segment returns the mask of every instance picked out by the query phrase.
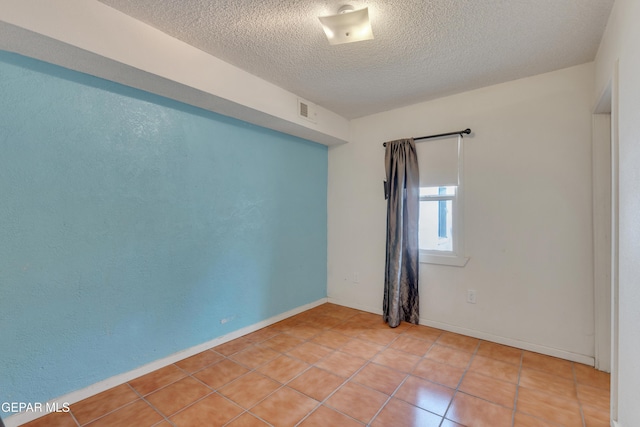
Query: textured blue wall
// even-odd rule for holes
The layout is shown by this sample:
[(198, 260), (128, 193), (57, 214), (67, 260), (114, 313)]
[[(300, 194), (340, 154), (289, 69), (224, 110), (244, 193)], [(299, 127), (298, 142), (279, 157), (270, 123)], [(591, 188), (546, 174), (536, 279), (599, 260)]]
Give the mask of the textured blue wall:
[[(327, 147), (218, 115), (137, 90), (10, 53), (0, 53), (0, 401), (45, 401), (326, 296), (326, 219)], [(221, 326), (220, 319), (235, 316), (234, 320)]]

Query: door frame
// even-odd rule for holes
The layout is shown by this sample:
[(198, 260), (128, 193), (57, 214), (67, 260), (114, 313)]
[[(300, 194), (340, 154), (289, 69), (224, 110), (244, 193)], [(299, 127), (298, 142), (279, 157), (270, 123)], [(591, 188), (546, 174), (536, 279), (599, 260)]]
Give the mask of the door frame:
[(595, 368), (611, 372), (610, 395), (610, 415), (614, 426), (618, 418), (618, 300), (619, 203), (619, 153), (618, 130), (618, 62), (615, 61), (612, 77), (598, 100), (593, 112), (592, 173), (594, 256), (594, 320)]

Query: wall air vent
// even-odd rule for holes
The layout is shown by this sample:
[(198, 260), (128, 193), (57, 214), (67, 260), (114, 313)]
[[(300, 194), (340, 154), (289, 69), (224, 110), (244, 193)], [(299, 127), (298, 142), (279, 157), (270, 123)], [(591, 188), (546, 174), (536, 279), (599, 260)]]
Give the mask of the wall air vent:
[(312, 103), (298, 97), (298, 116), (313, 123), (316, 123), (316, 106)]
[(299, 102), (300, 112), (299, 111), (300, 116), (305, 117), (303, 118), (308, 118), (308, 106), (307, 104), (303, 102)]

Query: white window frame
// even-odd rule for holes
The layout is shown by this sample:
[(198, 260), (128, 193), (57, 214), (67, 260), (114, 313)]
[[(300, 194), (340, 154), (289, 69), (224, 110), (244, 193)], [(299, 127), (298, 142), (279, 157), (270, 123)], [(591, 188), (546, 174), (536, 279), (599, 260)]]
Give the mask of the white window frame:
[(455, 195), (449, 195), (420, 196), (420, 201), (431, 201), (452, 200), (452, 230), (453, 238), (451, 251), (431, 250), (419, 249), (419, 261), (422, 263), (464, 267), (470, 258), (464, 255), (464, 226), (463, 215), (464, 209), (463, 184), (462, 177), (464, 176), (463, 171), (463, 151), (462, 136), (458, 136), (458, 184), (455, 188)]

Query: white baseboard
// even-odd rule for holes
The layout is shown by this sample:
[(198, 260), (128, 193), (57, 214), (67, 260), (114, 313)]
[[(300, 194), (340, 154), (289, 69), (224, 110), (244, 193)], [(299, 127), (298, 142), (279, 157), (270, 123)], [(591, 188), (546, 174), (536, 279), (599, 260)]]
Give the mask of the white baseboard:
[(554, 348), (510, 338), (500, 336), (484, 332), (456, 326), (444, 323), (420, 318), (420, 324), (468, 336), (509, 346), (547, 355), (560, 358), (571, 361), (585, 364), (590, 366), (594, 366), (595, 359), (592, 357)]
[(335, 298), (329, 297), (327, 302), (334, 304), (339, 305), (364, 311), (371, 313), (382, 315), (382, 310), (379, 308), (375, 308), (354, 303), (348, 303)]
[[(439, 329), (493, 342), (530, 351), (560, 358), (592, 366), (594, 366), (595, 361), (594, 357), (579, 354), (567, 351), (505, 337), (499, 336), (484, 332), (421, 318), (419, 324), (432, 327)], [(334, 298), (329, 297), (328, 302), (382, 315), (382, 310), (380, 309), (342, 301)]]
[(623, 426), (616, 421), (612, 420), (611, 420), (611, 427), (621, 427)]
[[(327, 302), (327, 297), (296, 308), (214, 339), (154, 361), (135, 369), (109, 378), (84, 388), (48, 401), (49, 407), (57, 407), (62, 408), (63, 402), (71, 405), (92, 396), (132, 380), (136, 378), (176, 362), (260, 329), (310, 309)], [(24, 412), (15, 414), (3, 420), (6, 427), (15, 427), (46, 415), (47, 411), (41, 412)], [(43, 408), (48, 406), (43, 404)]]

